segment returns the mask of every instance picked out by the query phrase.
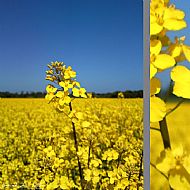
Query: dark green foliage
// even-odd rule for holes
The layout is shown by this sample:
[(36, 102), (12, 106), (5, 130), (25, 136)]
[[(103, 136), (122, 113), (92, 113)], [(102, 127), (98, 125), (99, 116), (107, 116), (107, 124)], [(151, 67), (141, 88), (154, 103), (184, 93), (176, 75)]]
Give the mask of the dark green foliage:
[[(46, 94), (45, 92), (23, 92), (23, 91), (19, 93), (15, 92), (16, 93), (5, 91), (7, 92), (0, 92), (0, 97), (3, 98), (44, 98)], [(98, 93), (92, 92), (92, 97), (101, 98), (117, 98), (120, 91), (116, 91), (114, 92), (102, 93)], [(122, 93), (124, 94), (125, 98), (143, 98), (143, 90), (132, 91), (128, 90), (123, 92)]]

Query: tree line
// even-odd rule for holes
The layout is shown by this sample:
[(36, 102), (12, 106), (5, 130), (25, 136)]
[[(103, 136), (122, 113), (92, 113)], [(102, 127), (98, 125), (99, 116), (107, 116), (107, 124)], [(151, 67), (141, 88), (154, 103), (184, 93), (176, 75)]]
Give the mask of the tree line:
[[(5, 91), (7, 92), (0, 92), (0, 97), (3, 98), (44, 98), (46, 94), (46, 92), (19, 92), (21, 93), (15, 92), (11, 92)], [(92, 92), (92, 98), (116, 98), (118, 97), (118, 93), (122, 91), (116, 91), (114, 92), (102, 93), (98, 93)], [(139, 90), (133, 91), (128, 90), (123, 92), (122, 92), (125, 98), (143, 98), (143, 90)]]

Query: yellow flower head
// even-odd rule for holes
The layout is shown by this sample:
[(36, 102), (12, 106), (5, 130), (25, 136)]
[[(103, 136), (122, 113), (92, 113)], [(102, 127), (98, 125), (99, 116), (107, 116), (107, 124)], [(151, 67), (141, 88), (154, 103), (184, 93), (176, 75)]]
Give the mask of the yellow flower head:
[(47, 75), (46, 79), (52, 81), (61, 87), (62, 88), (56, 88), (52, 85), (48, 85), (46, 88), (47, 94), (45, 97), (45, 99), (49, 100), (52, 104), (53, 103), (55, 108), (59, 111), (64, 111), (65, 107), (65, 106), (69, 106), (71, 102), (71, 98), (70, 95), (72, 95), (76, 97), (81, 97), (86, 98), (86, 91), (84, 88), (80, 88), (80, 83), (78, 82), (74, 79), (72, 79), (76, 77), (76, 72), (72, 70), (72, 67), (70, 66), (66, 68), (66, 67), (63, 62), (59, 62), (55, 61), (57, 62), (52, 62), (50, 66), (50, 64), (48, 65), (49, 69), (50, 70), (46, 71)]
[(158, 34), (164, 30), (180, 30), (186, 27), (186, 22), (183, 20), (185, 16), (185, 13), (182, 11), (177, 9), (176, 10), (174, 6), (167, 6), (167, 4), (163, 1), (153, 0), (151, 1), (150, 10), (150, 35), (154, 35)]
[(72, 70), (72, 68), (70, 66), (65, 70), (64, 75), (64, 79), (69, 79), (77, 77), (76, 76), (76, 72)]
[(64, 81), (63, 83), (63, 81), (59, 82), (59, 84), (62, 88), (63, 86), (64, 91), (68, 91), (69, 89), (73, 88), (73, 84), (68, 80)]
[(86, 93), (85, 95), (86, 91), (85, 88), (83, 88), (77, 89), (79, 88), (74, 88), (72, 90), (73, 92), (73, 96), (78, 97), (80, 97), (87, 98)]
[(59, 99), (59, 103), (62, 107), (64, 104), (68, 104), (67, 105), (71, 102), (71, 98), (68, 96), (66, 96)]
[(53, 87), (55, 86), (50, 85), (49, 84), (46, 88), (47, 93), (55, 93), (57, 90), (58, 89)]

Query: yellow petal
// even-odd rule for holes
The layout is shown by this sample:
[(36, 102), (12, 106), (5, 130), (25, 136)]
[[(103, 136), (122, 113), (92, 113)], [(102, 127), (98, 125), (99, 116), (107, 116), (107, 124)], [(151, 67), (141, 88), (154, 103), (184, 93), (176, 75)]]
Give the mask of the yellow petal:
[(81, 93), (85, 93), (86, 91), (86, 89), (84, 88), (80, 88)]
[[(159, 5), (161, 6), (157, 6), (155, 10), (154, 10), (156, 14), (157, 17), (162, 17), (164, 13), (167, 8), (164, 6), (163, 2)], [(154, 1), (155, 1), (156, 0), (154, 0)], [(161, 0), (159, 0), (159, 1), (160, 1)], [(158, 1), (158, 3), (159, 3), (159, 2)]]
[(150, 35), (155, 35), (161, 32), (163, 28), (164, 27), (160, 25), (156, 22), (152, 22), (154, 23), (150, 23)]
[(55, 97), (54, 94), (50, 93), (51, 94), (46, 94), (45, 99), (49, 101), (50, 101)]
[(158, 94), (160, 91), (161, 87), (161, 83), (159, 79), (154, 77), (154, 78), (151, 79), (150, 84), (150, 93), (151, 95)]
[(175, 160), (171, 151), (172, 150), (167, 150), (169, 149), (165, 150), (160, 153), (160, 157), (159, 157), (157, 165), (156, 163), (156, 168), (161, 171), (165, 174), (169, 175), (168, 174), (168, 173), (171, 169), (175, 167)]
[(175, 30), (173, 31), (177, 30), (180, 30), (186, 27), (187, 26), (185, 21), (183, 20), (169, 19), (165, 20), (165, 21), (163, 25), (167, 30)]
[(80, 83), (79, 82), (75, 82), (75, 85), (80, 88)]
[(91, 170), (90, 169), (86, 169), (85, 172), (85, 178), (84, 176), (85, 180), (90, 181), (91, 179)]
[(182, 144), (178, 144), (174, 146), (176, 147), (172, 149), (172, 153), (175, 158), (178, 157), (182, 157), (184, 153), (183, 145)]
[(157, 68), (152, 64), (150, 64), (150, 79), (155, 76), (155, 75), (157, 72)]
[(163, 7), (164, 3), (164, 1), (160, 0), (151, 0), (150, 7), (151, 9), (155, 9), (159, 6)]
[(190, 82), (175, 82), (173, 89), (173, 94), (174, 94), (179, 97), (190, 99)]
[(60, 181), (60, 187), (65, 190), (68, 190), (69, 188), (69, 181), (67, 177), (63, 176), (61, 176)]
[(59, 101), (59, 105), (63, 106), (65, 102), (64, 99), (61, 98)]
[(75, 78), (76, 76), (76, 72), (72, 71), (71, 70), (71, 74), (70, 74), (72, 78)]
[(60, 91), (59, 91), (55, 94), (57, 95), (55, 96), (60, 98), (64, 96), (64, 92)]
[(176, 66), (173, 70), (172, 68), (171, 75), (171, 79), (175, 82), (174, 85), (173, 90), (173, 94), (175, 94), (175, 95), (180, 97), (187, 98), (189, 99), (190, 97), (190, 70), (188, 69), (184, 66), (178, 65), (180, 66)]
[(83, 113), (82, 112), (78, 112), (75, 114), (78, 119), (83, 119), (84, 117), (83, 118)]
[(175, 9), (172, 7), (170, 8), (165, 9), (163, 18), (164, 20), (169, 19), (177, 19), (181, 20), (184, 19), (185, 15), (186, 14), (182, 11), (178, 9)]
[(87, 95), (85, 94), (81, 94), (82, 99), (83, 98), (87, 98)]
[(182, 48), (183, 48), (183, 52), (187, 60), (190, 62), (190, 47), (185, 45), (183, 45)]
[(171, 170), (169, 177), (169, 183), (172, 188), (176, 190), (189, 190), (190, 188), (190, 184), (189, 180), (190, 176), (187, 171), (184, 170), (184, 168), (180, 168), (179, 170), (173, 169), (175, 170)]
[(72, 89), (73, 95), (73, 96), (78, 97), (79, 97), (79, 89), (75, 88)]
[(169, 55), (165, 54), (159, 54), (156, 58), (156, 59), (153, 63), (153, 65), (157, 68), (162, 70), (167, 69), (175, 65), (175, 59)]
[(188, 171), (190, 171), (190, 156), (189, 155), (185, 157), (183, 163), (184, 168)]
[(173, 90), (173, 94), (177, 95), (176, 96), (190, 99), (190, 70), (188, 69), (184, 66), (176, 66), (173, 70), (172, 68), (171, 75), (171, 79), (175, 82), (174, 85)]
[(155, 23), (157, 20), (156, 15), (155, 17), (154, 13), (150, 13), (150, 23)]
[(65, 83), (62, 81), (58, 83), (60, 84), (59, 85), (64, 88), (65, 87)]
[(157, 97), (151, 97), (150, 100), (150, 122), (157, 122), (162, 120), (166, 114), (166, 106), (164, 101)]
[(181, 54), (181, 50), (182, 50), (181, 46), (177, 44), (172, 44), (169, 48), (169, 52), (172, 57), (177, 57)]
[(90, 122), (86, 121), (83, 121), (82, 123), (82, 127), (89, 127), (90, 126)]
[(64, 97), (64, 101), (67, 105), (68, 104), (71, 102), (71, 98), (69, 96), (65, 96), (67, 97)]
[(158, 55), (160, 52), (161, 51), (162, 45), (160, 40), (151, 40), (150, 43), (150, 54)]
[(58, 88), (55, 88), (51, 85), (47, 85), (46, 89), (47, 93), (55, 93), (57, 89)]
[(179, 65), (179, 66), (174, 67), (171, 72), (171, 79), (176, 82), (176, 81), (181, 82), (190, 82), (190, 70), (184, 66)]

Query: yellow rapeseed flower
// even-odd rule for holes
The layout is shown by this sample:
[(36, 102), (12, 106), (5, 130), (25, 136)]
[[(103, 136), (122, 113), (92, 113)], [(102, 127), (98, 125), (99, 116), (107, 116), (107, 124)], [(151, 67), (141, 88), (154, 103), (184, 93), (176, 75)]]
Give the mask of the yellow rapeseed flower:
[(78, 97), (80, 97), (87, 98), (86, 93), (85, 95), (86, 91), (85, 88), (83, 88), (77, 89), (79, 88), (74, 88), (72, 90), (73, 92), (73, 96)]
[(59, 105), (63, 106), (64, 104), (68, 104), (67, 105), (71, 102), (71, 98), (68, 96), (66, 96), (59, 99)]
[(190, 99), (190, 70), (184, 66), (177, 66), (173, 68), (171, 72), (171, 79), (175, 82), (173, 90), (173, 94), (175, 94), (177, 96)]
[(69, 89), (73, 88), (73, 84), (69, 82), (71, 81), (67, 80), (67, 81), (62, 82), (64, 81), (59, 82), (59, 84), (62, 88), (63, 86), (64, 91), (68, 91)]
[(50, 101), (56, 96), (52, 93), (48, 93), (50, 94), (46, 94), (45, 99), (49, 101)]
[(174, 8), (176, 7), (172, 6), (167, 7), (167, 3), (166, 5), (164, 1), (157, 1), (153, 0), (151, 1), (150, 10), (150, 35), (155, 35), (160, 33), (161, 31), (166, 30), (180, 30), (186, 27), (186, 22), (183, 20), (185, 16), (185, 13), (182, 11)]
[(155, 40), (155, 39), (150, 41), (150, 65), (151, 63), (150, 70), (150, 78), (151, 78), (156, 74), (158, 69), (160, 70), (164, 70), (169, 68), (175, 65), (175, 60), (172, 56), (165, 54), (160, 54), (161, 48), (162, 50), (162, 45), (160, 40)]
[(46, 88), (47, 93), (55, 93), (57, 90), (58, 89), (52, 86), (53, 85), (48, 85)]
[(76, 81), (72, 81), (72, 83), (73, 87), (77, 87), (76, 86), (80, 88), (80, 83)]
[(72, 68), (70, 66), (65, 70), (64, 75), (64, 79), (69, 79), (77, 77), (76, 76), (76, 72), (72, 70)]
[(53, 85), (48, 85), (46, 88), (47, 93), (45, 97), (46, 100), (50, 101), (56, 96), (54, 94), (57, 90), (58, 89), (52, 86)]
[(157, 68), (157, 69), (164, 70), (174, 66), (176, 62), (175, 63), (175, 59), (171, 56), (167, 54), (160, 54), (157, 56), (154, 57), (156, 58), (153, 58), (152, 62), (153, 66)]
[(167, 149), (161, 152), (160, 162), (156, 164), (157, 169), (161, 171), (168, 176), (170, 186), (174, 189), (179, 190), (183, 189), (186, 190), (190, 189), (190, 184), (189, 180), (190, 174), (190, 160), (189, 162), (190, 156), (185, 153), (182, 145), (178, 145), (173, 149)]
[(55, 97), (61, 98), (65, 96), (65, 95), (69, 95), (67, 94), (69, 93), (65, 94), (66, 93), (62, 91), (58, 91), (55, 95), (57, 96)]

